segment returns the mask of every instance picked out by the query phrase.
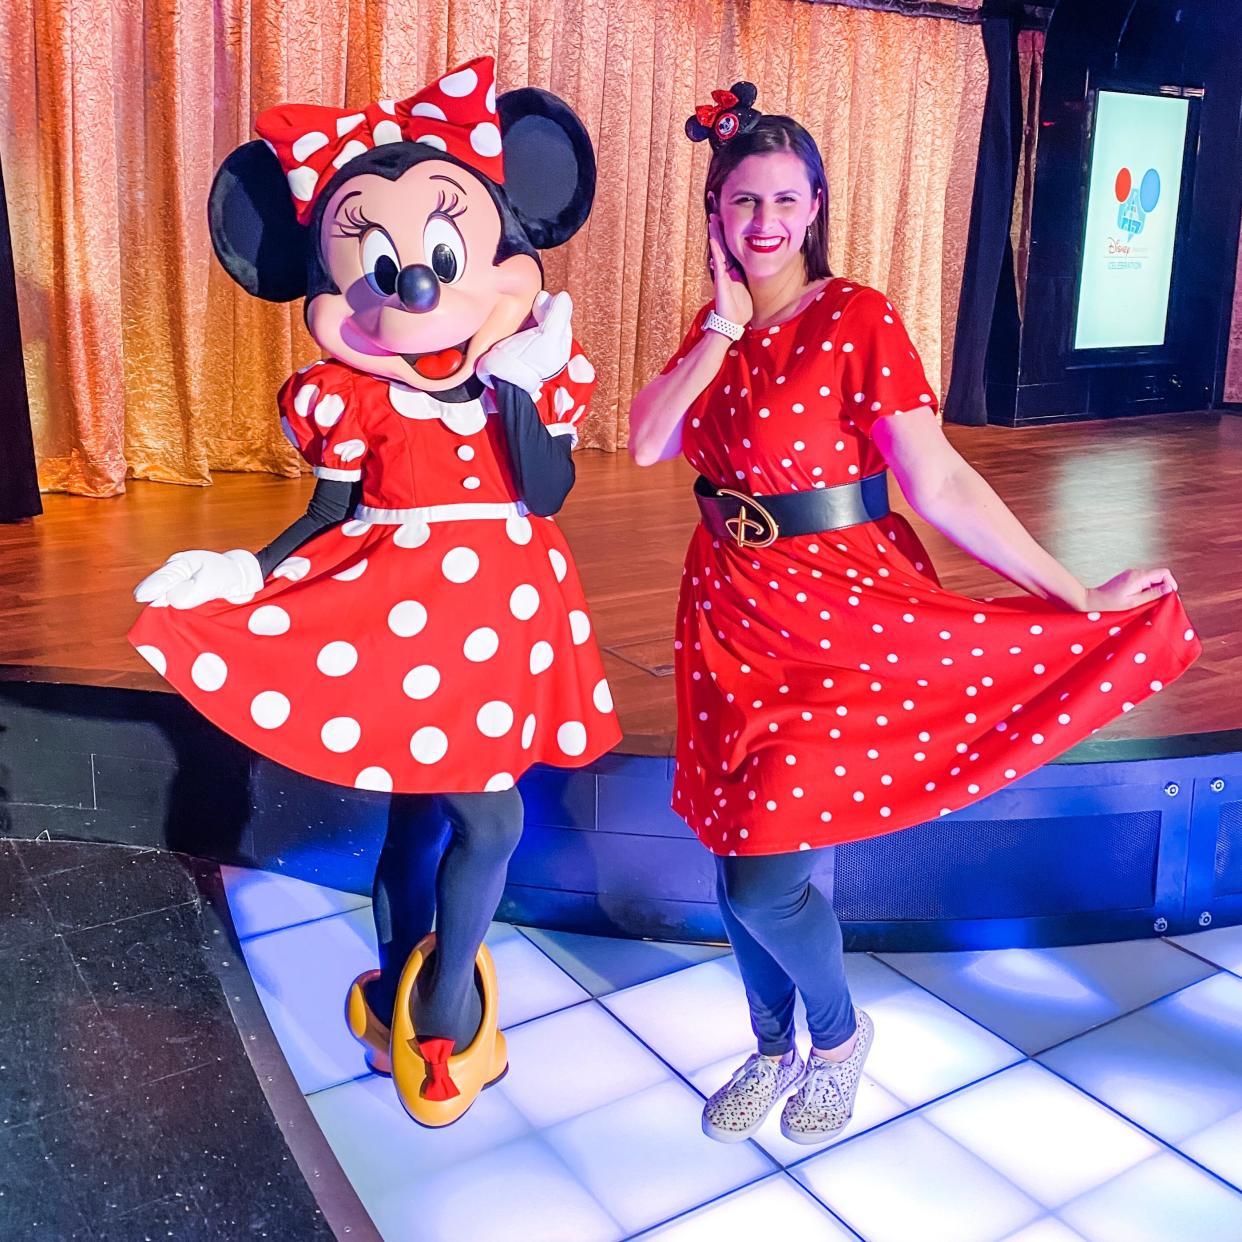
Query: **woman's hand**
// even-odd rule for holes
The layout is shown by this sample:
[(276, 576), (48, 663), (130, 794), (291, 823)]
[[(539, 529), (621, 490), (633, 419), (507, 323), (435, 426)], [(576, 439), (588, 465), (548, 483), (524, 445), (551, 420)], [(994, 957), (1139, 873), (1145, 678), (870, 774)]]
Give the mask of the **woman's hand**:
[(714, 285), (716, 313), (731, 322), (745, 326), (750, 322), (754, 314), (753, 301), (740, 269), (727, 251), (723, 239), (719, 216), (714, 213), (708, 217), (710, 264)]
[(1162, 567), (1147, 569), (1130, 569), (1122, 572), (1101, 586), (1087, 589), (1083, 611), (1109, 612), (1126, 610), (1147, 604), (1177, 590), (1177, 584), (1170, 570)]

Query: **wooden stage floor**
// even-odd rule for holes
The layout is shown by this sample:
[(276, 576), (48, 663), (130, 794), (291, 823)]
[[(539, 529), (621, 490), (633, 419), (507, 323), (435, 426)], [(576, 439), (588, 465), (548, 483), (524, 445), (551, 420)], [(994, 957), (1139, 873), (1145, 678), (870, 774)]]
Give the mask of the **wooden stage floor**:
[[(1169, 564), (1178, 579), (1183, 599), (1204, 641), (1204, 656), (1183, 678), (1098, 734), (1099, 740), (1162, 737), (1242, 728), (1242, 417), (1202, 412), (1024, 429), (947, 427), (947, 434), (961, 453), (984, 474), (1040, 542), (1090, 586), (1130, 565)], [(174, 550), (260, 546), (303, 511), (313, 482), (261, 475), (219, 474), (213, 487), (201, 489), (132, 481), (126, 496), (106, 501), (48, 494), (43, 517), (0, 527), (0, 664), (9, 678), (30, 669), (39, 678), (147, 688), (165, 688), (123, 638), (137, 611), (130, 594), (135, 583)], [(640, 471), (625, 454), (580, 453), (577, 486), (561, 518), (586, 587), (629, 751), (667, 754), (673, 737), (672, 628), (682, 555), (697, 515), (690, 491), (693, 474), (682, 461)], [(912, 516), (893, 487), (895, 505), (913, 519), (949, 589), (978, 596), (1018, 592)]]

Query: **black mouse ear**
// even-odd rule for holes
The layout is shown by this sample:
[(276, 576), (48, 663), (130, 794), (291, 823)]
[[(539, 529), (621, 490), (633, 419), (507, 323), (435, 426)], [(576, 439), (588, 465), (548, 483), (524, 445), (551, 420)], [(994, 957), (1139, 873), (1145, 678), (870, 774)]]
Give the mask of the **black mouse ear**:
[(690, 141), (699, 142), (709, 139), (712, 131), (697, 120), (697, 116), (690, 116), (685, 123), (685, 132)]
[(286, 302), (305, 296), (307, 289), (307, 249), (310, 231), (298, 222), (290, 190), (278, 160), (264, 141), (252, 141), (236, 149), (225, 159), (215, 175), (208, 201), (209, 229), (215, 253), (228, 274), (251, 295), (273, 302)]
[(527, 87), (504, 93), (497, 101), (503, 144), (505, 179), (503, 189), (505, 197), (532, 244), (541, 251), (564, 243), (578, 231), (590, 212), (596, 185), (596, 160), (591, 140), (581, 121), (563, 100), (545, 91)]
[(757, 96), (757, 89), (754, 84), (746, 81), (742, 81), (733, 84), (730, 90), (737, 97), (739, 106), (747, 108), (753, 106)]

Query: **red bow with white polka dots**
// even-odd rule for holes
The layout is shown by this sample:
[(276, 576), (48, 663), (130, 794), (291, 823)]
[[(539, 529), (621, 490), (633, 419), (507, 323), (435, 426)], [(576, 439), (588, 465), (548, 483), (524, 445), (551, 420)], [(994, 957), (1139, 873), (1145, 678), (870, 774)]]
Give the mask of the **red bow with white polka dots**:
[(481, 57), (464, 64), (404, 101), (380, 100), (361, 109), (339, 109), (328, 106), (285, 104), (263, 111), (256, 119), (255, 129), (276, 155), (285, 171), (300, 223), (307, 223), (318, 195), (340, 168), (357, 156), (384, 144), (403, 140), (421, 143), (449, 154), (501, 185), (504, 181), (501, 135), (497, 119), (493, 58)]

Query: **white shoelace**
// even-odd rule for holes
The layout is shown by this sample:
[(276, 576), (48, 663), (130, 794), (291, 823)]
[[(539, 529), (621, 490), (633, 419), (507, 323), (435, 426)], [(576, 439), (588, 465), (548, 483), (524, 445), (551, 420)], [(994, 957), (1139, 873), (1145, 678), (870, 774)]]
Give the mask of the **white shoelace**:
[(835, 1071), (841, 1063), (831, 1062), (826, 1059), (812, 1054), (807, 1063), (800, 1089), (807, 1101), (822, 1104), (826, 1103), (829, 1095), (834, 1094), (841, 1106), (845, 1106), (845, 1096)]
[(728, 1091), (740, 1084), (749, 1077), (761, 1080), (765, 1078), (775, 1080), (783, 1066), (780, 1062), (773, 1061), (759, 1053), (753, 1053), (747, 1060), (734, 1074), (724, 1089)]

